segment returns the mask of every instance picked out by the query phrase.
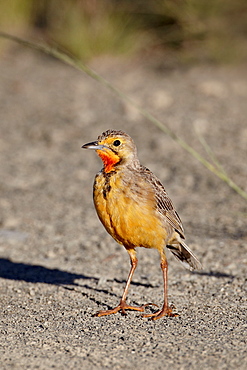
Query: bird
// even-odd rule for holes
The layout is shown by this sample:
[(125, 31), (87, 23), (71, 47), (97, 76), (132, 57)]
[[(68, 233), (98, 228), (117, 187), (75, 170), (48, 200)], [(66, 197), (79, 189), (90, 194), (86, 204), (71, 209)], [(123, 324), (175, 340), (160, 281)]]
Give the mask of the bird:
[[(185, 243), (184, 229), (180, 218), (173, 204), (160, 180), (147, 168), (140, 164), (137, 154), (137, 148), (132, 138), (123, 131), (109, 129), (99, 135), (97, 140), (84, 144), (81, 148), (95, 150), (103, 163), (103, 168), (96, 174), (93, 187), (93, 198), (96, 211), (100, 220), (107, 231), (117, 243), (124, 246), (128, 253), (130, 258), (131, 267), (120, 302), (115, 308), (107, 310), (100, 310), (94, 315), (99, 317), (119, 312), (126, 316), (126, 310), (134, 310), (142, 312), (142, 316), (156, 321), (164, 316), (178, 316), (173, 311), (173, 307), (168, 305), (168, 264), (165, 252), (165, 246), (187, 268), (191, 270), (201, 270), (202, 266), (198, 259)], [(162, 308), (154, 312), (145, 314), (145, 309), (149, 303), (139, 307), (129, 305), (126, 301), (130, 284), (138, 263), (136, 252), (136, 247), (152, 248), (158, 250), (160, 257), (160, 264), (163, 276), (164, 292), (164, 299)]]

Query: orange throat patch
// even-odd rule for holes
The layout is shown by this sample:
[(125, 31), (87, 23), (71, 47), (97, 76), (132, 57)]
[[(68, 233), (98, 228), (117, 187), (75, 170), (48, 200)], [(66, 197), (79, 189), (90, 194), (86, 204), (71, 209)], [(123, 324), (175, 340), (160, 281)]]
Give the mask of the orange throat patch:
[(107, 173), (114, 171), (114, 165), (118, 163), (120, 160), (119, 156), (117, 155), (113, 152), (109, 150), (107, 152), (103, 150), (97, 150), (97, 153), (103, 162), (104, 166), (104, 171)]

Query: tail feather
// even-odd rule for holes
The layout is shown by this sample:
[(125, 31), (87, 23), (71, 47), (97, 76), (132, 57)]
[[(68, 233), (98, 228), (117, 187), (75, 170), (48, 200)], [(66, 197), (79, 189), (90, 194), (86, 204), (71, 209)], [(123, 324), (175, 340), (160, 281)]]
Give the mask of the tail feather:
[(174, 255), (183, 265), (185, 267), (188, 269), (193, 270), (199, 270), (203, 269), (201, 264), (197, 258), (186, 244), (181, 239), (179, 243), (180, 244), (171, 245), (167, 245), (167, 247)]

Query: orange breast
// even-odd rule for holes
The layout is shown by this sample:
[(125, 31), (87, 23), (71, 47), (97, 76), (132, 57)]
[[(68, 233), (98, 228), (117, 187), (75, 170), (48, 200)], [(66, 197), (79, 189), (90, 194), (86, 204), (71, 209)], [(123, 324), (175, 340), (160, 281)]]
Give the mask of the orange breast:
[(140, 246), (148, 248), (153, 248), (160, 249), (164, 247), (167, 237), (167, 233), (165, 228), (157, 214), (154, 205), (154, 195), (150, 184), (138, 181), (138, 192), (134, 190), (136, 185), (132, 188), (126, 187), (120, 175), (116, 174), (112, 175), (109, 182), (110, 190), (105, 198), (103, 194), (105, 179), (102, 173), (96, 179), (94, 191), (94, 202), (99, 217), (106, 229), (116, 241), (128, 248)]

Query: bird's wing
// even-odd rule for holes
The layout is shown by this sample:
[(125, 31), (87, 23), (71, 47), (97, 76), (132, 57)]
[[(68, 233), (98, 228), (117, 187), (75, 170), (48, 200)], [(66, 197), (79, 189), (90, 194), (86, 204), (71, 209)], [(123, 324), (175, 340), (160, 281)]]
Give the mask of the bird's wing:
[(182, 222), (178, 214), (175, 209), (175, 208), (164, 187), (158, 178), (147, 168), (143, 166), (142, 167), (142, 172), (150, 183), (151, 183), (153, 187), (155, 192), (155, 196), (157, 204), (157, 209), (166, 219), (169, 224), (179, 233), (182, 238), (185, 238), (184, 233)]

